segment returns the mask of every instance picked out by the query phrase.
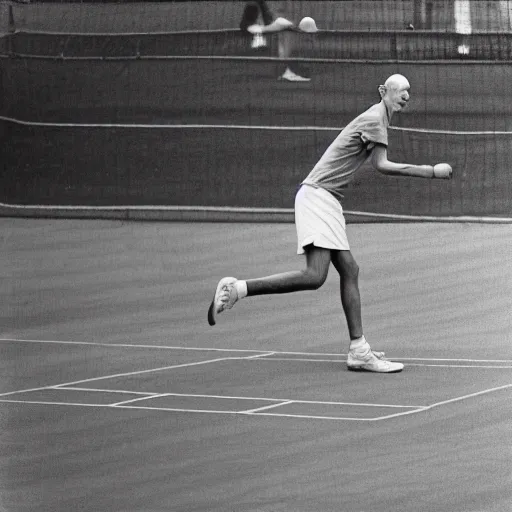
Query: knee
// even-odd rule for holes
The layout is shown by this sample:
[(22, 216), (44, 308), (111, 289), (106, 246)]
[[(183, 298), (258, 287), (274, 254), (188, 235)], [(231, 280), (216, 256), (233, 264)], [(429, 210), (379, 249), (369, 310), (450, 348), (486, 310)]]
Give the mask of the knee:
[(312, 290), (316, 290), (320, 288), (324, 284), (326, 280), (326, 274), (323, 274), (310, 269), (306, 269), (304, 273), (306, 288)]

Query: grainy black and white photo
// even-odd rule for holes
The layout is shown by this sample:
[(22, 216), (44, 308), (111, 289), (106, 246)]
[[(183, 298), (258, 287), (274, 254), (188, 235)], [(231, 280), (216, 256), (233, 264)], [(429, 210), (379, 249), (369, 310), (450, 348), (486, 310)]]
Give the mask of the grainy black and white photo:
[(0, 0), (0, 512), (512, 512), (512, 0)]

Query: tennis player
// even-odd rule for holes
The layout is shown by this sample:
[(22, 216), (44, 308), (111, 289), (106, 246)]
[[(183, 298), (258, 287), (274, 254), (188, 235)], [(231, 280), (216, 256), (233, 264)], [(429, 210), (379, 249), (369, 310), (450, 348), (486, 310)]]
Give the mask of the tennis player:
[(301, 185), (295, 200), (295, 220), (298, 239), (298, 254), (305, 254), (306, 268), (256, 279), (240, 280), (230, 277), (222, 278), (218, 284), (208, 312), (209, 325), (215, 325), (217, 315), (230, 308), (239, 300), (249, 296), (284, 293), (317, 289), (325, 282), (331, 261), (339, 274), (341, 299), (350, 337), (347, 365), (350, 370), (358, 370), (387, 373), (400, 372), (404, 364), (387, 360), (382, 352), (373, 352), (363, 333), (360, 295), (358, 281), (359, 268), (350, 250), (342, 207), (343, 191), (353, 179), (357, 170), (368, 158), (377, 170), (386, 175), (450, 179), (452, 171), (448, 164), (418, 165), (390, 162), (387, 155), (388, 137), (388, 126), (393, 115), (402, 111), (408, 104), (410, 97), (410, 84), (403, 75), (396, 74), (389, 77), (384, 84), (377, 87), (382, 100), (357, 117), (344, 128), (328, 148)]
[[(296, 29), (295, 25), (289, 18), (288, 13), (291, 9), (287, 5), (287, 1), (282, 1), (277, 11), (278, 15), (271, 11), (266, 0), (255, 0), (257, 1), (246, 3), (240, 24), (240, 28), (243, 32), (253, 35), (252, 47), (256, 48), (267, 45), (263, 34), (272, 33), (278, 33), (278, 56), (283, 59), (289, 59), (293, 51), (294, 43), (294, 38), (298, 35), (289, 29)], [(289, 82), (308, 82), (312, 79), (300, 75), (291, 69), (291, 63), (287, 62), (285, 71), (277, 79)], [(259, 24), (258, 21), (260, 13), (263, 24)]]

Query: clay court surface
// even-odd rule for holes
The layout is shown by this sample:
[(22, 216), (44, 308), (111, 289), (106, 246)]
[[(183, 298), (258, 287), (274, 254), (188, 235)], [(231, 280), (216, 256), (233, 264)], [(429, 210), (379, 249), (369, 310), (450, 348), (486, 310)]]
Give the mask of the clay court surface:
[(7, 512), (143, 512), (283, 512), (393, 512), (397, 511), (508, 512), (512, 509), (511, 473), (512, 301), (511, 225), (470, 224), (349, 224), (349, 237), (360, 266), (366, 335), (373, 347), (406, 364), (401, 374), (385, 375), (347, 372), (344, 361), (349, 342), (338, 296), (338, 281), (334, 269), (320, 291), (245, 300), (210, 328), (205, 315), (217, 280), (222, 276), (255, 277), (302, 266), (301, 257), (295, 255), (295, 233), (293, 224), (196, 224), (3, 218), (1, 264), (3, 270), (0, 410), (2, 446), (0, 509)]

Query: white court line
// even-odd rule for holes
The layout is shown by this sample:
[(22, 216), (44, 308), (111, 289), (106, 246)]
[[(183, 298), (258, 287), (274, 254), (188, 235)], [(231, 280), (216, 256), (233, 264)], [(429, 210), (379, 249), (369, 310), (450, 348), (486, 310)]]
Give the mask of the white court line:
[(276, 353), (274, 352), (266, 352), (268, 353), (257, 354), (252, 356), (248, 356), (241, 358), (235, 358), (238, 359), (250, 360), (252, 359), (263, 358), (274, 355)]
[(202, 351), (232, 352), (253, 353), (258, 353), (267, 352), (262, 350), (240, 349), (204, 348), (206, 347), (184, 347), (178, 346), (156, 345), (133, 344), (125, 343), (106, 343), (81, 341), (55, 340), (18, 339), (11, 338), (0, 338), (0, 342), (16, 342), (31, 343), (52, 344), (75, 345), (79, 345), (107, 347), (154, 349), (175, 350)]
[(0, 403), (14, 403), (21, 404), (44, 405), (72, 406), (79, 407), (87, 407), (92, 408), (96, 407), (116, 409), (122, 409), (145, 410), (167, 412), (201, 413), (214, 414), (222, 414), (256, 416), (264, 416), (283, 417), (307, 419), (337, 420), (350, 421), (377, 421), (382, 418), (394, 417), (409, 414), (413, 412), (420, 412), (423, 408), (413, 411), (408, 411), (384, 417), (370, 418), (339, 417), (335, 416), (301, 415), (295, 414), (262, 413), (247, 411), (213, 410), (172, 408), (126, 405), (96, 404), (75, 403), (63, 402), (31, 401), (0, 399)]
[[(185, 397), (212, 398), (246, 400), (272, 401), (273, 402), (277, 401), (281, 401), (284, 399), (253, 397), (241, 397), (237, 396), (217, 395), (197, 394), (175, 393), (164, 393), (169, 396)], [(108, 389), (88, 388), (63, 387), (59, 387), (59, 389), (68, 390), (74, 390), (76, 389), (86, 391), (107, 393), (114, 392), (130, 393), (130, 391), (116, 391)], [(151, 395), (155, 395), (160, 393), (146, 393), (144, 394)]]
[[(408, 363), (407, 367), (408, 366), (433, 367), (460, 368), (491, 368), (512, 369), (512, 365), (480, 365), (474, 364), (470, 365), (450, 364), (437, 364), (415, 363)], [(346, 364), (346, 360), (323, 359), (301, 358), (285, 358), (273, 357), (268, 359), (268, 361), (291, 361), (314, 362), (320, 362), (339, 363)], [(405, 360), (405, 358), (393, 358), (393, 360)], [(249, 359), (248, 357), (243, 359)]]
[(278, 407), (292, 403), (294, 403), (294, 401), (290, 400), (288, 401), (284, 401), (274, 404), (257, 408), (241, 411), (239, 412), (245, 414), (250, 414), (269, 409)]
[(0, 393), (0, 397), (11, 395), (18, 393), (24, 393), (48, 389), (58, 389), (62, 387), (71, 386), (75, 384), (104, 380), (135, 375), (139, 375), (154, 372), (178, 368), (207, 364), (220, 361), (225, 361), (232, 358), (218, 358), (215, 359), (169, 366), (156, 368), (152, 369), (135, 371), (109, 375), (105, 376), (97, 377), (71, 382), (39, 387), (37, 388), (24, 389), (5, 393)]
[(18, 400), (4, 399), (0, 399), (0, 403), (13, 403), (22, 404), (45, 405), (54, 405), (67, 406), (88, 407), (93, 407), (110, 408), (113, 407), (109, 404), (91, 404), (68, 402), (60, 402), (38, 401)]
[(144, 400), (148, 400), (168, 395), (165, 393), (162, 394), (154, 394), (150, 396), (146, 396), (128, 400), (123, 401), (111, 404), (109, 404), (113, 407), (118, 407), (122, 405), (126, 405), (126, 404)]
[(77, 384), (102, 380), (106, 380), (121, 377), (125, 377), (135, 375), (140, 375), (155, 372), (168, 370), (172, 369), (188, 367), (201, 365), (208, 364), (216, 362), (229, 360), (233, 358), (219, 358), (202, 361), (187, 363), (156, 368), (153, 369), (141, 370), (110, 375), (85, 379), (80, 380), (72, 382), (64, 383), (52, 386), (53, 388), (57, 388), (65, 386), (70, 386)]
[(127, 405), (113, 406), (110, 404), (90, 404), (80, 403), (58, 402), (36, 401), (11, 400), (5, 399), (0, 399), (0, 403), (14, 403), (38, 405), (52, 405), (67, 406), (88, 407), (92, 408), (96, 407), (116, 409), (152, 410), (159, 411), (191, 412), (221, 414), (237, 414), (237, 411), (195, 410), (185, 409), (159, 408), (155, 407), (133, 406)]
[[(419, 405), (404, 405), (392, 404), (370, 403), (345, 402), (335, 401), (301, 400), (302, 399), (282, 398), (258, 397), (249, 397), (222, 395), (199, 394), (181, 393), (174, 393), (168, 392), (164, 393), (153, 392), (149, 393), (143, 393), (147, 396), (135, 400), (142, 400), (156, 396), (170, 396), (196, 398), (204, 398), (227, 399), (241, 400), (260, 401), (283, 402), (283, 401), (296, 403), (330, 405), (344, 405), (369, 407), (390, 408), (423, 408), (429, 406)], [(91, 388), (59, 387), (54, 386), (48, 389), (67, 390), (76, 390), (106, 393), (116, 392), (117, 393), (124, 393), (128, 394), (133, 392), (105, 389)], [(143, 394), (138, 392), (137, 394)]]
[[(343, 420), (348, 421), (375, 421), (379, 418), (362, 418), (346, 417), (328, 416), (308, 415), (269, 413), (261, 412), (263, 413), (257, 413), (238, 411), (214, 411), (210, 410), (188, 409), (166, 408), (161, 408), (133, 406), (128, 405), (119, 407), (119, 408), (134, 409), (142, 409), (163, 411), (176, 412), (210, 413), (239, 415), (256, 416), (288, 417), (294, 418), (317, 419)], [(405, 413), (400, 413), (396, 415), (407, 414)]]
[(435, 364), (413, 363), (408, 363), (407, 366), (431, 367), (452, 368), (476, 368), (483, 369), (481, 368), (488, 369), (512, 369), (512, 365), (479, 365), (475, 364), (471, 365), (451, 364)]
[(45, 390), (52, 389), (55, 387), (51, 385), (49, 386), (44, 386), (35, 388), (31, 388), (13, 391), (2, 393), (1, 392), (0, 397), (2, 397), (16, 394), (21, 393), (26, 393)]
[(77, 387), (73, 386), (69, 387), (63, 387), (63, 385), (52, 386), (44, 389), (62, 390), (85, 391), (89, 392), (98, 391), (102, 392), (128, 394), (137, 395), (152, 396), (156, 394), (152, 392), (145, 392), (124, 390), (110, 389), (87, 388), (83, 387)]
[[(145, 407), (125, 405), (116, 405), (116, 408), (126, 408), (184, 412), (199, 412), (225, 414), (246, 414), (317, 419), (332, 419), (356, 421), (376, 421), (421, 412), (442, 405), (447, 404), (492, 392), (512, 387), (512, 384), (509, 384), (450, 399), (432, 404), (428, 406), (393, 406), (381, 404), (362, 404), (335, 402), (320, 402), (292, 400), (289, 402), (308, 403), (318, 403), (344, 405), (355, 405), (381, 407), (392, 407), (413, 408), (414, 410), (373, 418), (360, 418), (302, 415), (232, 411), (219, 411), (169, 408)], [(218, 358), (204, 361), (174, 365), (153, 369), (122, 373), (88, 379), (51, 386), (47, 386), (16, 391), (0, 394), (0, 397), (21, 393), (49, 389), (64, 389), (68, 386), (85, 382), (89, 382), (125, 376), (136, 375), (176, 368), (206, 364), (220, 361), (235, 360), (253, 360), (259, 357), (266, 357), (277, 353), (281, 354), (334, 356), (339, 358), (340, 354), (333, 354), (301, 352), (274, 352), (250, 350), (243, 350), (243, 352), (257, 352), (254, 356), (242, 357), (232, 357)], [(31, 401), (0, 399), (0, 402), (25, 403), (48, 405), (68, 405), (94, 407), (113, 407), (108, 404), (88, 404), (36, 401)], [(462, 361), (483, 362), (488, 360), (456, 359), (440, 359), (402, 358), (411, 360), (446, 361)], [(156, 348), (170, 348), (178, 350), (186, 349), (208, 351), (208, 348), (186, 347), (168, 347), (156, 346)], [(93, 344), (111, 348), (112, 344), (102, 344), (86, 342), (64, 342), (74, 344)], [(0, 341), (28, 341), (28, 340), (0, 339)], [(213, 349), (222, 352), (234, 352), (229, 349)], [(29, 340), (34, 343), (47, 343), (41, 340)], [(124, 347), (134, 347), (129, 344), (123, 344)], [(149, 348), (145, 344), (139, 348)], [(280, 400), (281, 405), (288, 401)], [(491, 360), (498, 362), (505, 362), (502, 360)], [(63, 343), (57, 341), (49, 343)], [(179, 397), (188, 395), (175, 395)], [(266, 399), (275, 401), (278, 399)], [(231, 397), (239, 399), (241, 397)], [(275, 359), (270, 358), (266, 361)], [(148, 397), (144, 396), (141, 400)], [(209, 395), (204, 397), (213, 397)]]
[[(267, 351), (259, 349), (216, 348), (212, 347), (191, 347), (168, 345), (151, 345), (120, 343), (107, 343), (82, 341), (21, 339), (9, 338), (0, 338), (0, 342), (40, 343), (46, 344), (80, 345), (105, 347), (154, 349), (191, 351), (203, 351), (243, 353), (255, 353), (267, 356), (276, 354), (333, 357), (337, 358), (346, 357), (347, 354), (342, 352), (337, 353), (284, 351)], [(482, 359), (460, 358), (433, 358), (411, 357), (398, 357), (393, 358), (402, 361), (464, 362), (487, 363), (512, 363), (512, 359)], [(268, 360), (273, 360), (277, 358), (271, 358)]]
[(458, 397), (453, 398), (432, 404), (426, 408), (431, 410), (432, 408), (451, 403), (482, 395), (505, 389), (512, 388), (512, 384), (505, 385), (499, 386), (487, 389), (482, 391), (476, 392)]
[(241, 414), (245, 414), (257, 416), (263, 416), (286, 417), (294, 418), (311, 419), (340, 420), (345, 421), (375, 422), (384, 419), (412, 414), (419, 412), (425, 409), (419, 409), (417, 410), (404, 412), (382, 417), (368, 418), (341, 417), (333, 416), (304, 415), (300, 414), (267, 413), (264, 412), (260, 413), (239, 413)]
[(404, 411), (399, 413), (371, 418), (361, 418), (309, 415), (287, 414), (258, 412), (236, 411), (203, 410), (197, 409), (167, 408), (163, 408), (143, 406), (123, 405), (113, 406), (109, 404), (89, 404), (58, 402), (36, 401), (31, 401), (0, 399), (0, 403), (4, 402), (9, 403), (17, 403), (43, 405), (61, 405), (91, 407), (107, 407), (119, 409), (153, 410), (157, 411), (206, 413), (215, 414), (232, 414), (262, 416), (285, 417), (295, 418), (314, 419), (374, 422), (422, 412), (432, 409), (439, 406), (494, 392), (505, 389), (512, 388), (512, 384), (508, 384), (453, 398), (435, 403), (428, 406), (419, 407), (411, 411)]

